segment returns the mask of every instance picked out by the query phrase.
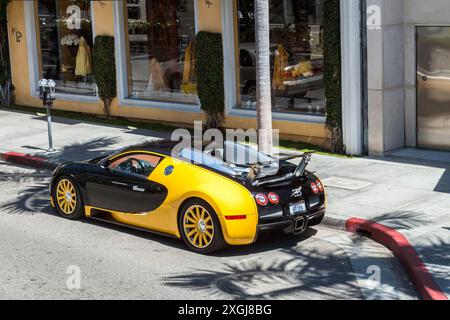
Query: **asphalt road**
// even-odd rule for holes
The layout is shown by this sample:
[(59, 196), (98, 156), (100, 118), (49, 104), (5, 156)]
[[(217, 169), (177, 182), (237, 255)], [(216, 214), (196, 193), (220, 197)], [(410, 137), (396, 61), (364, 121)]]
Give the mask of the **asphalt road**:
[(387, 249), (365, 238), (340, 231), (319, 227), (310, 230), (303, 236), (270, 235), (251, 246), (231, 248), (212, 256), (197, 255), (188, 251), (181, 241), (147, 233), (87, 220), (81, 221), (69, 221), (59, 217), (49, 205), (47, 183), (49, 174), (0, 162), (0, 299), (276, 299), (417, 299), (416, 295), (401, 266)]

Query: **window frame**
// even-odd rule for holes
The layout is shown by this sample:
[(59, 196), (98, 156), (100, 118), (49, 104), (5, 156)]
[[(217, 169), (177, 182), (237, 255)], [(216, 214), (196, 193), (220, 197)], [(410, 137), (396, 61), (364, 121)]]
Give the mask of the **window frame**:
[[(128, 69), (128, 45), (126, 41), (125, 28), (125, 4), (124, 0), (114, 1), (114, 23), (116, 59), (117, 81), (118, 88), (117, 97), (119, 101), (119, 105), (123, 105), (133, 107), (160, 109), (164, 109), (188, 112), (201, 112), (200, 103), (196, 104), (173, 101), (167, 101), (143, 99), (133, 98), (129, 96), (129, 87), (128, 80), (130, 76)], [(198, 0), (193, 0), (194, 4), (195, 33), (198, 34)]]
[[(128, 151), (124, 153), (120, 153), (112, 156), (106, 159), (105, 163), (103, 165), (106, 169), (123, 174), (129, 175), (133, 175), (139, 177), (147, 179), (151, 179), (150, 178), (153, 173), (163, 161), (165, 158), (165, 156), (155, 153), (148, 151), (132, 150), (134, 151)], [(116, 166), (116, 168), (111, 168), (111, 164), (115, 161), (120, 159), (123, 158), (135, 155), (141, 155), (145, 154), (160, 158), (158, 162), (150, 174), (146, 176), (141, 174), (135, 173), (131, 173), (120, 170), (118, 170)]]
[[(38, 20), (38, 11), (37, 0), (25, 1), (24, 6), (25, 24), (27, 37), (28, 59), (28, 63), (30, 87), (30, 95), (33, 97), (39, 97), (39, 91), (38, 84), (40, 76), (42, 73), (42, 61), (38, 61), (40, 56), (39, 51), (41, 50)], [(88, 96), (80, 94), (56, 93), (56, 99), (58, 100), (75, 101), (93, 103), (98, 103), (100, 99), (97, 91), (95, 96)], [(95, 0), (90, 0), (90, 10), (92, 34), (94, 41), (96, 36), (95, 23), (94, 4)]]
[[(239, 77), (238, 73), (239, 69), (237, 58), (239, 54), (239, 46), (237, 18), (238, 4), (236, 0), (230, 1), (221, 1), (222, 9), (222, 29), (228, 32), (222, 32), (224, 48), (224, 67), (225, 79), (224, 83), (225, 95), (225, 115), (248, 118), (256, 118), (256, 110), (247, 110), (238, 107), (238, 90), (239, 85), (238, 81)], [(299, 122), (319, 124), (326, 124), (326, 116), (298, 114), (272, 111), (273, 120)], [(228, 28), (231, 24), (232, 28)]]

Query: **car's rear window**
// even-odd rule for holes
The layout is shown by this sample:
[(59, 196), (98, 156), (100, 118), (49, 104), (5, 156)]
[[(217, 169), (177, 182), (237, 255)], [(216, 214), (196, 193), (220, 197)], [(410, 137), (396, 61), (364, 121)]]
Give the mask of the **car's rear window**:
[(202, 151), (192, 148), (185, 148), (181, 150), (180, 157), (192, 163), (199, 164), (231, 176), (239, 176), (249, 172), (251, 166), (256, 164), (264, 166), (274, 163), (274, 158), (260, 152), (256, 149), (243, 144), (226, 141), (222, 147), (216, 147), (209, 149), (207, 147)]
[(192, 148), (186, 148), (181, 150), (180, 157), (192, 163), (203, 165), (207, 167), (221, 172), (228, 175), (235, 176), (241, 174), (231, 166), (219, 158), (211, 156), (211, 155)]

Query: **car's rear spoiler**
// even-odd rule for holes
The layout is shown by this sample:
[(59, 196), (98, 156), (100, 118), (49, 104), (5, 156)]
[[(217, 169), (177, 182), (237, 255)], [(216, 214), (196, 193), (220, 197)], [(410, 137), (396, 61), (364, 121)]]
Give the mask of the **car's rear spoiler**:
[(282, 184), (287, 184), (295, 180), (304, 175), (306, 168), (309, 163), (311, 159), (312, 153), (309, 152), (302, 155), (291, 156), (284, 158), (279, 159), (279, 161), (286, 161), (301, 158), (301, 159), (295, 170), (293, 172), (280, 176), (267, 177), (259, 179), (255, 179), (252, 183), (253, 186), (262, 186)]

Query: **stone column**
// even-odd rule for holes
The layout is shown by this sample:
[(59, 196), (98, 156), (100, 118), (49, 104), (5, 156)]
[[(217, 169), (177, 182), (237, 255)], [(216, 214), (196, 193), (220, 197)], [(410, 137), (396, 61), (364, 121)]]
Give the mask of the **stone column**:
[(376, 155), (382, 155), (389, 151), (405, 146), (405, 113), (404, 48), (404, 27), (403, 0), (367, 0), (368, 27), (367, 36), (368, 86), (369, 154)]
[(346, 0), (340, 1), (341, 9), (341, 41), (342, 63), (342, 104), (343, 140), (347, 153), (353, 155), (361, 154), (363, 146), (362, 125), (361, 76), (361, 24), (360, 0)]

